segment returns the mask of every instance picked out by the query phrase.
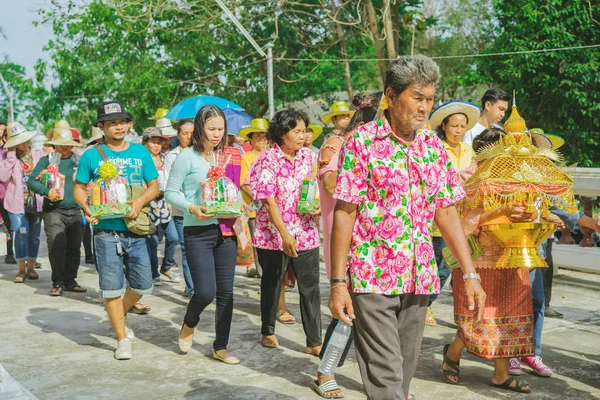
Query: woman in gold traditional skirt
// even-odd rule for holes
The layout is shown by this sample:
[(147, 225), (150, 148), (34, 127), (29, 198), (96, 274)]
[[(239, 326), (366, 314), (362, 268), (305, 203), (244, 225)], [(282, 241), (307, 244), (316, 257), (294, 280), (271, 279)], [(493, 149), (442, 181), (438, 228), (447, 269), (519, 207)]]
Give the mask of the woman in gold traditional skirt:
[[(459, 383), (461, 353), (464, 348), (469, 352), (485, 359), (494, 360), (495, 366), (492, 382), (496, 386), (519, 392), (527, 393), (531, 391), (530, 385), (510, 376), (509, 371), (509, 358), (534, 355), (532, 293), (528, 268), (509, 268), (503, 269), (493, 268), (504, 248), (488, 235), (479, 231), (479, 226), (483, 224), (532, 221), (536, 216), (526, 212), (526, 207), (522, 205), (501, 207), (495, 210), (486, 212), (480, 210), (464, 210), (463, 226), (466, 234), (473, 234), (477, 236), (482, 250), (482, 256), (473, 263), (481, 277), (481, 284), (486, 294), (486, 304), (482, 320), (476, 322), (472, 313), (467, 307), (466, 295), (462, 285), (453, 285), (455, 321), (459, 328), (452, 344), (445, 345), (443, 353), (444, 358), (443, 369), (444, 376), (449, 383), (455, 384)], [(481, 133), (473, 142), (473, 147), (476, 152), (480, 147), (498, 140), (502, 131), (492, 128)], [(452, 281), (460, 281), (462, 277), (460, 270), (454, 269), (452, 277)]]

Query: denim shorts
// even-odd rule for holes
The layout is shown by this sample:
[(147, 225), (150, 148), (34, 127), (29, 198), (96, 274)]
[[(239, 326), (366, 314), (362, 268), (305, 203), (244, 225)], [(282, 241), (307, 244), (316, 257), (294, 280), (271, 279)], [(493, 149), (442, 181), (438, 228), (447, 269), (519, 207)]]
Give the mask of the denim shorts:
[[(114, 298), (122, 296), (125, 291), (125, 275), (126, 271), (130, 287), (137, 293), (141, 295), (151, 294), (153, 288), (151, 266), (145, 237), (136, 235), (128, 231), (112, 231), (100, 229), (94, 229), (94, 236), (95, 254), (99, 276), (99, 283), (102, 298)], [(121, 242), (121, 254), (117, 253), (117, 242)], [(123, 269), (125, 264), (127, 270)]]

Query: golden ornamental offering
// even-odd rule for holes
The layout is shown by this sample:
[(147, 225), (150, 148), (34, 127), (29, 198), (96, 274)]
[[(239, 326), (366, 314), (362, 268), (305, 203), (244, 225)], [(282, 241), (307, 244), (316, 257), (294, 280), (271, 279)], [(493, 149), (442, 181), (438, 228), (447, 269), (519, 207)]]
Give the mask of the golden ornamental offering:
[[(552, 148), (551, 144), (545, 145), (541, 142), (536, 146), (523, 118), (518, 113), (516, 104), (513, 105), (511, 114), (504, 127), (506, 134), (502, 136), (498, 142), (489, 145), (480, 150), (475, 159), (480, 162), (475, 173), (464, 185), (467, 196), (463, 206), (471, 209), (482, 208), (484, 212), (494, 210), (500, 207), (526, 204), (528, 213), (540, 212), (541, 216), (548, 216), (551, 205), (570, 213), (577, 212), (577, 205), (573, 191), (573, 180), (556, 166), (553, 161), (561, 161), (562, 157)], [(486, 225), (481, 229), (505, 247), (505, 251), (495, 265), (499, 268), (534, 268), (547, 266), (536, 248), (556, 230), (555, 224), (547, 223), (510, 223)]]

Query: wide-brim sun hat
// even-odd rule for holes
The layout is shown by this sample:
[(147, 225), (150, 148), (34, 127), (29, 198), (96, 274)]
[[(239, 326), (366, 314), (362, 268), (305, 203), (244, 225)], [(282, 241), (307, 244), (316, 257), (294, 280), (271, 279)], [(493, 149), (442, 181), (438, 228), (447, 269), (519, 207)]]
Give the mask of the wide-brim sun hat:
[(61, 129), (76, 130), (80, 132), (80, 128), (71, 127), (67, 120), (60, 120), (56, 122), (55, 123), (53, 129), (46, 131), (46, 136), (48, 140), (52, 140), (53, 134), (55, 129)]
[(252, 133), (267, 133), (269, 125), (267, 120), (262, 118), (256, 118), (251, 121), (250, 126), (241, 129), (238, 134), (240, 137), (246, 140), (248, 139), (248, 135)]
[(104, 137), (104, 132), (100, 129), (96, 127), (92, 127), (91, 132), (91, 136), (87, 142), (86, 141), (86, 146), (88, 146), (96, 144), (98, 140), (103, 139)]
[(177, 136), (177, 130), (173, 128), (170, 120), (166, 118), (161, 118), (156, 120), (155, 127), (161, 130), (162, 135), (168, 137), (172, 137)]
[(53, 130), (53, 135), (52, 140), (45, 142), (44, 146), (64, 146), (79, 147), (82, 145), (73, 139), (72, 129), (62, 129), (58, 128)]
[(313, 134), (313, 141), (320, 136), (323, 130), (323, 127), (319, 125), (315, 124), (309, 124), (307, 128), (308, 131), (308, 129), (312, 130)]
[(149, 118), (148, 119), (152, 121), (155, 121), (165, 117), (168, 114), (169, 110), (170, 109), (162, 108), (158, 108), (156, 111), (155, 115)]
[(23, 143), (30, 141), (38, 132), (35, 130), (29, 131), (21, 124), (17, 122), (12, 122), (7, 125), (6, 130), (9, 138), (5, 144), (4, 144), (3, 148), (9, 148), (14, 147)]
[(529, 130), (529, 131), (533, 138), (537, 147), (538, 147), (538, 141), (542, 141), (542, 139), (535, 136), (542, 136), (543, 138), (551, 143), (551, 147), (554, 151), (559, 148), (565, 144), (565, 139), (558, 135), (546, 133), (540, 128), (533, 128)]
[(332, 122), (332, 118), (339, 115), (348, 115), (352, 117), (355, 111), (351, 111), (348, 105), (345, 101), (338, 101), (333, 104), (330, 112), (322, 116), (321, 120), (324, 124), (328, 124)]
[(440, 127), (444, 119), (449, 116), (456, 114), (464, 114), (468, 118), (466, 129), (467, 131), (474, 127), (478, 121), (480, 116), (480, 110), (478, 106), (469, 102), (458, 100), (452, 100), (441, 105), (431, 112), (429, 119), (431, 129), (436, 130)]

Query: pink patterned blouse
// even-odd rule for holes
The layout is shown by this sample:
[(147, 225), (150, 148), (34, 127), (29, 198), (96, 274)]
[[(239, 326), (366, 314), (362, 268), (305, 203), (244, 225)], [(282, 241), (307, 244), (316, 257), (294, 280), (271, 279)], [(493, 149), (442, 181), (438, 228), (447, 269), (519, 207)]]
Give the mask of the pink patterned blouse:
[(392, 129), (383, 115), (378, 120), (365, 124), (349, 137), (341, 149), (339, 173), (334, 198), (358, 205), (357, 218), (354, 226), (349, 261), (349, 270), (353, 291), (357, 293), (375, 293), (389, 295), (412, 293), (423, 295), (439, 293), (440, 285), (431, 238), (431, 227), (436, 209), (450, 206), (465, 196), (456, 172), (453, 168), (441, 140), (431, 130), (418, 130), (412, 144), (401, 143), (391, 135)]
[[(298, 245), (298, 250), (309, 250), (319, 247), (319, 235), (316, 222), (316, 217), (308, 214), (300, 214), (296, 211), (300, 196), (302, 181), (312, 173), (316, 160), (316, 156), (309, 148), (302, 148), (297, 151), (294, 164), (286, 158), (279, 146), (275, 146), (258, 158), (253, 165), (249, 177), (249, 183), (255, 200), (264, 200), (270, 198), (274, 198), (279, 207), (283, 221), (289, 233), (296, 238)], [(257, 248), (283, 251), (282, 238), (276, 227), (272, 224), (266, 209), (262, 204), (257, 212), (255, 221), (256, 225), (253, 240), (253, 246)]]

